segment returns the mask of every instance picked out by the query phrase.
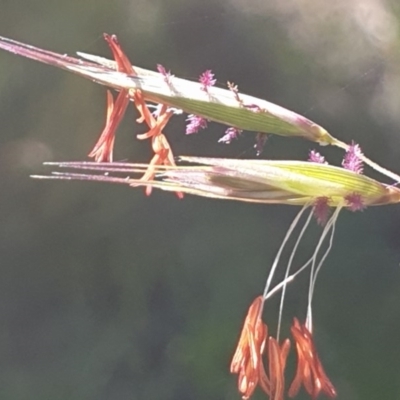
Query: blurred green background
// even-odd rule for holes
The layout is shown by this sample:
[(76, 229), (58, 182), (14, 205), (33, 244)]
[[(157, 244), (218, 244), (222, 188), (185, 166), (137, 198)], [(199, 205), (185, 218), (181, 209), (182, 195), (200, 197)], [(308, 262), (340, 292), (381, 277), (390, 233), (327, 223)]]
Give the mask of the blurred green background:
[[(246, 309), (263, 288), (270, 264), (297, 209), (286, 206), (261, 206), (188, 197), (180, 201), (174, 195), (157, 191), (148, 199), (140, 189), (79, 182), (33, 181), (28, 175), (50, 171), (40, 164), (49, 160), (85, 160), (105, 121), (105, 88), (51, 67), (0, 51), (0, 400), (240, 399), (236, 389), (236, 378), (227, 372)], [(368, 0), (305, 1), (271, 0), (116, 0), (56, 1), (0, 0), (0, 35), (62, 53), (86, 52), (110, 57), (101, 33), (116, 33), (133, 63), (153, 70), (158, 62), (178, 76), (195, 80), (205, 69), (212, 69), (221, 86), (229, 80), (238, 84), (240, 91), (264, 98), (300, 113), (321, 124), (341, 140), (359, 142), (367, 155), (390, 169), (400, 172), (400, 9), (398, 1)], [(371, 208), (362, 213), (343, 212), (338, 222), (334, 247), (320, 275), (314, 299), (315, 337), (325, 368), (338, 389), (338, 400), (400, 399), (400, 206)], [(207, 131), (185, 137), (183, 116), (174, 118), (166, 132), (176, 154), (230, 157), (254, 157), (254, 134), (247, 133), (230, 145), (217, 144), (225, 128), (211, 122)], [(115, 160), (149, 161), (149, 142), (138, 142), (134, 136), (145, 128), (134, 123), (136, 115), (131, 107), (117, 135)], [(270, 138), (262, 158), (306, 160), (309, 149), (317, 147), (300, 139)], [(294, 317), (305, 318), (306, 277), (290, 286), (284, 314), (285, 331)], [(312, 252), (319, 230), (316, 226), (303, 241), (297, 264)], [(277, 322), (277, 300), (268, 303), (266, 319), (273, 329)], [(338, 149), (320, 149), (331, 163), (339, 163), (343, 154)], [(254, 399), (266, 397), (258, 392)]]

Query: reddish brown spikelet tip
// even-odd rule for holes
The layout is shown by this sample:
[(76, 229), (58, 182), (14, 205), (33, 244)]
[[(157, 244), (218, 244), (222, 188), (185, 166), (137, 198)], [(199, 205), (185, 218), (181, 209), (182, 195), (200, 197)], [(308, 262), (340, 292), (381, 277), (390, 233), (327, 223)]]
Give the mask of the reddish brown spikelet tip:
[(244, 400), (249, 399), (261, 379), (260, 385), (265, 392), (269, 395), (269, 381), (263, 368), (262, 359), (262, 354), (264, 353), (267, 336), (267, 326), (261, 321), (261, 314), (263, 302), (263, 297), (259, 296), (252, 303), (248, 311), (237, 347), (231, 363), (230, 369), (231, 373), (238, 374), (238, 389)]
[(288, 392), (289, 397), (293, 397), (297, 395), (302, 385), (313, 400), (323, 393), (332, 398), (336, 397), (336, 390), (326, 374), (319, 359), (313, 340), (312, 335), (305, 325), (300, 325), (299, 321), (295, 318), (291, 331), (295, 341), (298, 359), (296, 374)]

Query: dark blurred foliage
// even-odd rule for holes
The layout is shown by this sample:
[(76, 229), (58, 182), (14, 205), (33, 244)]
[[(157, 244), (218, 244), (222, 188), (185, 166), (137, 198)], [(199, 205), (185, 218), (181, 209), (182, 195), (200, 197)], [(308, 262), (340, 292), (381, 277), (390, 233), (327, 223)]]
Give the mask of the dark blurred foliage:
[[(263, 287), (268, 269), (296, 209), (285, 206), (260, 206), (187, 197), (180, 201), (172, 194), (156, 192), (147, 199), (142, 190), (88, 183), (32, 181), (29, 174), (49, 171), (40, 165), (44, 160), (84, 160), (96, 140), (105, 120), (105, 88), (68, 73), (2, 52), (0, 56), (0, 242), (1, 260), (0, 301), (0, 399), (9, 400), (239, 399), (235, 378), (227, 372), (246, 308)], [(195, 79), (206, 69), (212, 68), (221, 86), (229, 80), (237, 83), (242, 91), (288, 107), (320, 123), (341, 140), (359, 142), (366, 154), (387, 167), (400, 172), (400, 70), (399, 35), (400, 8), (395, 0), (338, 0), (334, 2), (242, 0), (174, 0), (56, 1), (0, 0), (0, 35), (63, 53), (79, 51), (110, 56), (101, 33), (116, 33), (134, 64), (154, 69), (158, 62), (178, 76)], [(343, 212), (339, 219), (334, 247), (319, 278), (314, 300), (315, 334), (321, 358), (342, 399), (400, 399), (400, 272), (399, 263), (400, 206), (367, 209), (364, 213)], [(184, 136), (184, 117), (176, 117), (166, 131), (176, 154), (233, 157), (254, 157), (254, 134), (247, 133), (229, 146), (216, 143), (225, 127), (210, 123), (208, 130), (189, 137)], [(148, 161), (150, 143), (134, 140), (141, 127), (134, 123), (135, 114), (130, 110), (117, 136), (116, 155), (117, 160)], [(270, 137), (263, 158), (304, 159), (313, 145), (302, 140)], [(285, 315), (285, 329), (293, 316), (305, 317), (306, 279), (290, 286)], [(316, 240), (316, 232), (303, 241), (299, 259), (307, 257)], [(341, 151), (323, 148), (322, 152), (331, 162), (340, 163)], [(269, 324), (276, 324), (276, 302), (267, 311)]]

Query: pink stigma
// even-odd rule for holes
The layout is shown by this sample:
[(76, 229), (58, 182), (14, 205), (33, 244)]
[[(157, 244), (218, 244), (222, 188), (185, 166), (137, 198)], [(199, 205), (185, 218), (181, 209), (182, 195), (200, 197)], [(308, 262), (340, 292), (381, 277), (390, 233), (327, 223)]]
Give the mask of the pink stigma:
[(346, 169), (358, 174), (362, 174), (363, 170), (363, 164), (361, 158), (363, 154), (358, 144), (352, 142), (348, 149), (342, 162), (342, 166)]

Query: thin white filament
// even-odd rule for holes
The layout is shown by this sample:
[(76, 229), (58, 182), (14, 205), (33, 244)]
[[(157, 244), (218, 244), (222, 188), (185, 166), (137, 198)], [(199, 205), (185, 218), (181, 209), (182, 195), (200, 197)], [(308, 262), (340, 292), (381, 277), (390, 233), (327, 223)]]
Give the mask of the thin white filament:
[(274, 295), (280, 290), (287, 284), (292, 282), (295, 278), (298, 275), (309, 266), (312, 262), (312, 258), (310, 258), (307, 262), (294, 273), (275, 286), (274, 288), (270, 290), (264, 300), (265, 301), (272, 297)]
[(265, 301), (272, 297), (287, 284), (291, 283), (296, 277), (298, 275), (311, 265), (313, 260), (313, 255), (306, 263), (301, 266), (298, 270), (278, 284), (272, 289), (270, 290), (264, 300)]
[(277, 340), (279, 341), (283, 309), (285, 294), (286, 293), (287, 281), (290, 271), (295, 254), (302, 238), (309, 225), (310, 222), (313, 215), (313, 211), (312, 209), (297, 239), (290, 256), (286, 270), (285, 275), (283, 282), (285, 282), (282, 289), (280, 304), (279, 309), (278, 321), (277, 330)]
[(264, 303), (268, 293), (272, 280), (280, 259), (283, 250), (292, 233), (299, 221), (302, 215), (308, 206), (308, 204), (306, 204), (299, 212), (294, 219), (291, 224), (287, 232), (281, 245), (275, 258), (269, 274), (266, 283), (263, 295)]
[[(315, 249), (312, 258), (312, 262), (310, 276), (310, 281), (308, 297), (308, 302), (306, 324), (307, 329), (311, 332), (312, 330), (312, 299), (316, 281), (316, 277), (321, 268), (323, 263), (330, 251), (332, 246), (333, 240), (333, 235), (335, 231), (334, 227), (342, 207), (342, 205), (339, 205), (326, 225), (323, 231)], [(318, 254), (327, 234), (331, 231), (331, 234), (329, 244), (327, 249), (321, 259), (317, 267), (316, 266), (316, 262)]]
[(315, 284), (317, 276), (321, 268), (331, 249), (333, 244), (333, 239), (336, 227), (336, 224), (337, 216), (332, 226), (331, 231), (328, 247), (320, 261), (315, 271), (314, 276), (313, 286), (312, 291), (312, 296), (315, 288)]

